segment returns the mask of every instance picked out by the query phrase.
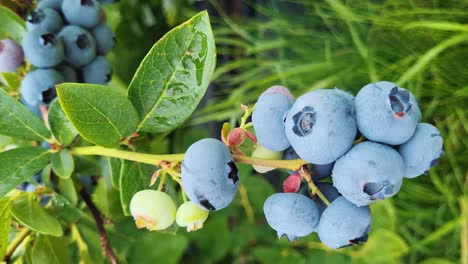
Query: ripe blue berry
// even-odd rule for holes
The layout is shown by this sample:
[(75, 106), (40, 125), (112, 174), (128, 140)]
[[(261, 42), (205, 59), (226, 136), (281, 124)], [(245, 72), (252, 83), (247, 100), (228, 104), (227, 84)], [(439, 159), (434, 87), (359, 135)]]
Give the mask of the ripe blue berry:
[(386, 145), (367, 141), (355, 145), (351, 150), (336, 161), (332, 175), (334, 185), (341, 194), (349, 201), (359, 206), (367, 205), (376, 200), (384, 199), (395, 195), (400, 189), (405, 171), (405, 166), (402, 158), (396, 150)]
[(14, 72), (20, 67), (23, 62), (24, 57), (23, 52), (21, 48), (15, 41), (8, 39), (4, 39), (0, 41), (0, 72)]
[(405, 163), (405, 177), (410, 178), (416, 177), (424, 173), (430, 169), (430, 167), (436, 165), (440, 156), (443, 154), (442, 148), (443, 140), (438, 129), (430, 124), (424, 123), (419, 123), (413, 136), (405, 143), (399, 146), (398, 150), (402, 157)]
[(367, 241), (369, 231), (370, 231), (372, 221), (369, 206), (359, 207), (348, 201), (343, 197), (338, 197), (322, 212), (318, 226), (318, 234), (321, 241), (328, 247), (334, 249), (340, 248)]
[(252, 115), (252, 122), (258, 142), (264, 147), (273, 151), (282, 151), (289, 147), (290, 145), (284, 130), (284, 117), (286, 112), (291, 108), (293, 101), (288, 95), (283, 92), (275, 92), (270, 88), (259, 97)]
[(82, 27), (89, 28), (95, 27), (99, 22), (101, 18), (101, 13), (102, 11), (99, 2), (92, 0), (63, 0), (62, 9), (65, 19), (71, 24), (77, 25)]
[(23, 101), (28, 105), (34, 108), (41, 105), (49, 105), (56, 96), (55, 85), (59, 83), (63, 82), (63, 77), (60, 73), (55, 70), (51, 69), (37, 69), (30, 72), (26, 75), (22, 81), (21, 86), (21, 92)]
[(26, 20), (26, 26), (29, 31), (33, 30), (37, 28), (41, 28), (48, 32), (55, 33), (61, 29), (63, 25), (62, 19), (60, 15), (56, 10), (49, 8), (45, 8), (43, 9), (39, 9), (32, 11)]
[(80, 67), (85, 65), (91, 62), (96, 56), (96, 47), (95, 40), (89, 32), (79, 26), (71, 25), (66, 26), (60, 31), (59, 36), (63, 41), (65, 50), (65, 61), (71, 65), (75, 67)]
[(95, 39), (96, 44), (98, 53), (102, 55), (104, 55), (107, 53), (114, 47), (115, 43), (115, 36), (108, 24), (104, 22), (101, 22), (101, 23), (94, 28), (93, 28), (91, 32)]
[(53, 67), (57, 65), (62, 62), (64, 55), (64, 49), (62, 40), (55, 35), (41, 28), (36, 29), (28, 32), (23, 36), (22, 45), (24, 53), (26, 58), (33, 66), (44, 68)]
[(62, 0), (40, 0), (38, 3), (38, 8), (41, 9), (47, 8), (51, 8), (57, 11), (57, 12), (61, 12), (61, 10)]
[(338, 89), (320, 89), (305, 94), (298, 98), (287, 115), (286, 120), (285, 127), (287, 138), (298, 155), (303, 159), (314, 164), (328, 164), (334, 161), (342, 155), (352, 146), (357, 130), (355, 119), (354, 103), (354, 99), (352, 95)]
[(319, 212), (316, 204), (309, 198), (303, 195), (295, 193), (275, 193), (267, 198), (263, 206), (263, 210), (268, 223), (275, 231), (276, 229), (279, 238), (285, 235), (290, 241), (300, 237), (306, 236), (312, 233), (315, 229), (319, 220)]
[(404, 143), (412, 136), (421, 117), (421, 114), (417, 103), (413, 95), (407, 90), (387, 81), (380, 81), (382, 82), (372, 83), (365, 86), (357, 94), (355, 103), (356, 109), (356, 117), (359, 131), (368, 139), (374, 141), (392, 145), (396, 145)]
[(66, 63), (63, 63), (56, 67), (56, 70), (60, 72), (63, 76), (64, 78), (64, 82), (78, 82), (78, 75), (75, 69)]
[(214, 211), (222, 209), (229, 205), (235, 196), (238, 189), (239, 183), (238, 171), (229, 150), (221, 141), (210, 138), (206, 138), (193, 143), (186, 152), (182, 164), (181, 172), (182, 186), (187, 195), (190, 200), (206, 210)]
[(82, 68), (82, 72), (83, 82), (90, 83), (106, 85), (111, 79), (112, 75), (112, 71), (111, 66), (107, 59), (103, 56), (97, 56), (93, 61), (86, 65)]
[[(329, 183), (316, 183), (316, 186), (327, 199), (330, 203), (340, 196), (341, 196), (337, 189), (331, 184)], [(317, 195), (315, 201), (319, 210), (319, 211), (320, 216), (323, 212), (327, 207), (327, 206)]]

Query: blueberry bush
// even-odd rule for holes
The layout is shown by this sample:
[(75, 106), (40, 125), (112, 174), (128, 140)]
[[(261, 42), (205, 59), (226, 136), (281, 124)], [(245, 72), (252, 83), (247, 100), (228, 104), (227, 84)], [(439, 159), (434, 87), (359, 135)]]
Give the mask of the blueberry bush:
[[(321, 261), (327, 263), (450, 263), (467, 257), (466, 227), (467, 199), (456, 197), (458, 206), (441, 207), (456, 216), (420, 240), (415, 239), (426, 231), (423, 225), (399, 230), (398, 216), (408, 214), (394, 205), (407, 198), (406, 206), (422, 209), (412, 195), (434, 206), (433, 190), (423, 185), (430, 180), (439, 192), (446, 192), (439, 176), (446, 163), (458, 164), (453, 156), (453, 136), (448, 138), (444, 122), (424, 115), (433, 115), (434, 107), (421, 100), (417, 89), (403, 88), (442, 48), (431, 50), (404, 74), (392, 78), (380, 73), (362, 43), (354, 25), (358, 19), (346, 5), (334, 0), (318, 4), (293, 3), (289, 8), (305, 5), (326, 17), (324, 24), (331, 25), (323, 5), (342, 16), (361, 57), (369, 61), (363, 71), (369, 76), (358, 88), (343, 89), (338, 74), (314, 84), (310, 89), (287, 89), (298, 85), (284, 80), (302, 70), (316, 75), (315, 64), (291, 71), (280, 69), (299, 54), (281, 51), (281, 42), (269, 44), (258, 35), (259, 45), (249, 51), (238, 53), (239, 59), (216, 66), (219, 54), (223, 55), (233, 44), (245, 48), (254, 39), (247, 24), (244, 29), (227, 17), (214, 0), (210, 8), (217, 16), (190, 9), (191, 1), (167, 1), (144, 3), (85, 0), (41, 0), (28, 6), (0, 5), (0, 194), (0, 259), (6, 263), (246, 263), (304, 263)], [(255, 80), (257, 76), (271, 68), (242, 72), (231, 81), (226, 81), (234, 69), (256, 65), (258, 59), (267, 62), (269, 53), (252, 59), (247, 56), (265, 51), (279, 51), (276, 76)], [(459, 26), (433, 23), (412, 25), (461, 32), (444, 45), (455, 45), (468, 39)], [(432, 255), (428, 246), (440, 239), (448, 246), (458, 245), (451, 257)], [(210, 94), (214, 85), (241, 85), (220, 100)], [(275, 13), (261, 5), (255, 7), (263, 16), (274, 18)], [(221, 120), (219, 127), (209, 130), (199, 125)], [(458, 175), (465, 172), (461, 166), (454, 177), (462, 185), (467, 182)], [(437, 209), (433, 221), (439, 223), (442, 209)], [(454, 231), (464, 231), (454, 239), (446, 239)], [(153, 14), (161, 14), (165, 21), (156, 23)], [(416, 215), (416, 224), (427, 219)], [(465, 114), (459, 111), (456, 116), (464, 120)]]

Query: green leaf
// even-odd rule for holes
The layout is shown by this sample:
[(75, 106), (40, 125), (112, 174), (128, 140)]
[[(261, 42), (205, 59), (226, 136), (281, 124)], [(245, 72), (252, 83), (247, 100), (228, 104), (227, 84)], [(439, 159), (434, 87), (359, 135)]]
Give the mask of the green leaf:
[(62, 178), (70, 178), (74, 170), (74, 161), (73, 157), (71, 153), (68, 149), (63, 149), (59, 152), (54, 154), (53, 158), (52, 159), (52, 169), (54, 173), (58, 176)]
[(24, 148), (19, 148), (0, 153), (0, 197), (2, 197), (17, 186), (27, 180), (45, 167), (50, 160), (51, 153), (47, 149), (32, 147), (22, 147)]
[(21, 41), (22, 37), (26, 31), (25, 28), (25, 21), (9, 9), (5, 7), (0, 5), (0, 38), (2, 39), (6, 37), (11, 37), (17, 41)]
[(129, 161), (123, 161), (122, 163), (120, 179), (120, 196), (122, 207), (124, 214), (128, 216), (131, 215), (129, 210), (129, 206), (131, 199), (135, 193), (141, 190), (145, 189), (149, 189), (150, 179), (153, 173), (156, 169), (156, 167), (151, 165)]
[(101, 179), (98, 183), (92, 195), (92, 198), (96, 206), (103, 215), (109, 219), (114, 220), (119, 219), (123, 217), (121, 205), (120, 200), (119, 191), (107, 185), (104, 179)]
[(0, 259), (3, 259), (4, 254), (8, 244), (9, 235), (11, 220), (11, 214), (9, 206), (10, 206), (10, 202), (8, 198), (3, 198), (1, 199), (0, 200)]
[(34, 244), (32, 255), (32, 259), (34, 260), (34, 263), (41, 264), (56, 264), (71, 263), (71, 256), (70, 251), (68, 247), (68, 241), (64, 238), (59, 238), (51, 236), (39, 235), (37, 239)]
[(49, 124), (52, 132), (56, 139), (65, 146), (67, 146), (71, 144), (78, 134), (78, 132), (64, 113), (58, 100), (54, 100), (51, 104), (49, 108), (48, 117)]
[(62, 227), (61, 226), (57, 219), (48, 214), (44, 209), (34, 198), (33, 193), (24, 193), (15, 199), (11, 203), (11, 211), (16, 220), (25, 226), (42, 234), (55, 236), (59, 237), (63, 235)]
[(215, 67), (215, 60), (216, 54), (214, 40), (209, 20), (208, 14), (205, 10), (169, 32), (156, 43), (143, 60), (133, 78), (128, 90), (128, 96), (141, 118), (138, 130), (156, 133), (169, 131), (179, 126), (193, 112), (203, 96), (208, 86)]
[(110, 87), (106, 86), (89, 84), (64, 83), (57, 86), (57, 93), (63, 110), (73, 125), (84, 139), (94, 144), (106, 147), (118, 147), (120, 140), (129, 136), (136, 131), (139, 120), (138, 115), (131, 103), (124, 95)]
[(295, 250), (291, 247), (277, 248), (279, 247), (268, 247), (265, 246), (261, 247), (254, 247), (253, 254), (257, 260), (261, 263), (273, 263), (277, 264), (300, 263), (305, 263), (305, 259), (299, 252)]
[(128, 264), (147, 263), (160, 263), (163, 259), (163, 262), (168, 264), (173, 263), (180, 263), (181, 259), (188, 244), (186, 237), (154, 232), (148, 232), (138, 239), (133, 245), (128, 255)]
[(55, 216), (60, 219), (68, 223), (74, 223), (82, 218), (82, 212), (77, 208), (66, 198), (58, 193), (54, 193), (51, 197), (50, 204), (47, 209), (50, 214)]
[(195, 232), (187, 233), (187, 236), (204, 255), (198, 257), (204, 262), (211, 263), (218, 262), (224, 258), (229, 252), (232, 246), (231, 244), (232, 240), (232, 235), (228, 225), (228, 218), (221, 215), (211, 214), (207, 220), (204, 224), (202, 229)]
[(0, 73), (0, 82), (3, 82), (7, 87), (9, 91), (15, 91), (15, 92), (19, 90), (21, 82), (21, 79), (17, 72), (4, 72), (2, 73)]
[(43, 140), (48, 141), (51, 136), (50, 132), (44, 125), (41, 120), (20, 103), (13, 98), (6, 92), (2, 89), (0, 89), (0, 134), (8, 135), (15, 138), (28, 140), (41, 141)]
[(120, 183), (120, 173), (122, 164), (122, 160), (115, 158), (108, 158), (108, 172), (109, 172), (112, 183), (112, 185), (115, 189), (119, 190), (120, 188), (119, 181)]
[(357, 253), (353, 255), (354, 260), (358, 263), (401, 263), (400, 258), (408, 252), (409, 248), (406, 242), (397, 234), (391, 231), (384, 229), (377, 229), (372, 231), (367, 242), (354, 253)]
[(70, 178), (60, 178), (58, 184), (58, 188), (62, 194), (71, 204), (72, 205), (76, 205), (78, 202), (78, 195), (74, 184), (72, 179)]

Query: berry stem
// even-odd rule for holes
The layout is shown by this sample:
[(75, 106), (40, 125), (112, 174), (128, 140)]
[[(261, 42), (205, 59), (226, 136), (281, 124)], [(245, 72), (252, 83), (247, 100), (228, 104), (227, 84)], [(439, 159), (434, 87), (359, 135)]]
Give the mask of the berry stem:
[(304, 166), (302, 166), (298, 171), (302, 178), (306, 180), (307, 183), (310, 190), (311, 190), (312, 194), (316, 194), (328, 207), (330, 204), (330, 203), (327, 198), (323, 195), (319, 189), (314, 183), (312, 179), (311, 175), (307, 168)]
[[(101, 147), (99, 146), (92, 146), (90, 147), (77, 147), (71, 149), (71, 153), (77, 155), (96, 155), (105, 156), (124, 159), (158, 166), (162, 161), (179, 162), (183, 161), (184, 154), (173, 154), (159, 155), (140, 153), (115, 149)], [(307, 163), (306, 161), (300, 159), (292, 160), (276, 160), (256, 158), (243, 155), (233, 155), (234, 160), (241, 163), (253, 165), (257, 165), (294, 170), (297, 170)]]
[(4, 256), (3, 259), (4, 262), (9, 263), (11, 257), (17, 248), (31, 232), (31, 230), (27, 228), (23, 228), (20, 232), (10, 244), (7, 248)]

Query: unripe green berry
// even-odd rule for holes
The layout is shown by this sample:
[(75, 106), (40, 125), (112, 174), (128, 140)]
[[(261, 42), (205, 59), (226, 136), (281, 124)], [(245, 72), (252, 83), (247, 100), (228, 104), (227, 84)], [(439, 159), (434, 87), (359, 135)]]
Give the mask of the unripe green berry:
[(178, 225), (182, 227), (186, 227), (188, 232), (197, 230), (202, 228), (205, 221), (208, 217), (209, 212), (201, 208), (196, 204), (190, 201), (188, 201), (181, 205), (178, 209), (176, 215), (176, 221)]
[(136, 193), (132, 198), (130, 204), (130, 211), (138, 228), (146, 228), (151, 231), (156, 230), (162, 230), (171, 226), (175, 219), (176, 211), (176, 205), (170, 196), (164, 192), (152, 190), (144, 190)]
[[(282, 152), (278, 151), (272, 151), (264, 147), (258, 143), (257, 143), (256, 147), (252, 153), (252, 157), (259, 158), (268, 159), (272, 159), (277, 160), (282, 158)], [(276, 168), (270, 167), (257, 165), (253, 165), (254, 170), (260, 173), (265, 173), (273, 170)]]

